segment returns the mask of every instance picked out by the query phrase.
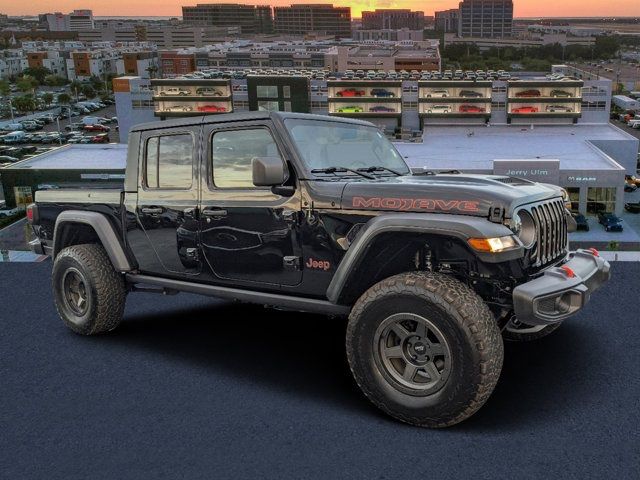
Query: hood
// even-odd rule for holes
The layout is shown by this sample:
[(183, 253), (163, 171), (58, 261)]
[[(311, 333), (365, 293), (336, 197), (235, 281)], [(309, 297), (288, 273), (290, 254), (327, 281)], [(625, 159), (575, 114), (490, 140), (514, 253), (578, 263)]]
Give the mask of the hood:
[(561, 196), (563, 191), (557, 186), (536, 183), (513, 177), (485, 175), (449, 174), (415, 175), (380, 179), (376, 181), (358, 181), (346, 183), (342, 197), (342, 208), (348, 210), (371, 210), (404, 211), (460, 214), (486, 217), (497, 207), (501, 208), (506, 218), (510, 218), (515, 207)]

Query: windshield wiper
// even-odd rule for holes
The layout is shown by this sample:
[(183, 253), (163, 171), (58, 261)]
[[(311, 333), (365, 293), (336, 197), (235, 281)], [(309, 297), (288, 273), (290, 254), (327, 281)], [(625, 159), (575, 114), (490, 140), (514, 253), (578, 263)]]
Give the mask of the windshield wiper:
[(396, 175), (397, 176), (403, 176), (404, 174), (395, 170), (382, 166), (371, 166), (373, 167), (368, 167), (360, 168), (356, 169), (360, 172), (364, 172), (371, 173), (375, 172), (386, 171)]
[(353, 173), (368, 179), (375, 179), (375, 177), (366, 173), (357, 170), (344, 167), (337, 167), (333, 166), (329, 167), (317, 169), (312, 169), (310, 173), (324, 173), (329, 174), (344, 173), (348, 172)]

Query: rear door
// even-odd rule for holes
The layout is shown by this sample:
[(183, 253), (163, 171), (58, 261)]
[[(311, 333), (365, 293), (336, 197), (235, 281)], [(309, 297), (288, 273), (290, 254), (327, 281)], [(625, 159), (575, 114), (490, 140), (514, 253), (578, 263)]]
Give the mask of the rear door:
[(200, 274), (197, 243), (198, 227), (197, 212), (199, 193), (199, 146), (201, 126), (193, 126), (169, 131), (160, 130), (144, 132), (141, 139), (141, 156), (137, 203), (135, 211), (137, 226), (140, 234), (128, 234), (130, 245), (138, 261), (141, 272), (155, 274), (172, 274), (178, 276), (191, 276)]

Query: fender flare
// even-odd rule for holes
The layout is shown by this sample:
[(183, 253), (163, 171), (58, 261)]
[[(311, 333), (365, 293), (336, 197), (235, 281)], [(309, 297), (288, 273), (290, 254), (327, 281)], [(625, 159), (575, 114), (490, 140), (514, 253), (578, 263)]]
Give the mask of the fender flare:
[[(367, 251), (378, 235), (390, 232), (401, 232), (422, 233), (456, 238), (466, 242), (470, 238), (489, 238), (513, 235), (512, 231), (504, 225), (490, 222), (486, 218), (461, 215), (422, 213), (394, 213), (380, 215), (370, 220), (358, 233), (339, 265), (327, 289), (326, 295), (331, 302), (338, 303), (343, 292), (354, 271), (367, 255)], [(497, 253), (473, 252), (482, 261), (488, 263), (499, 263), (524, 257), (524, 249), (520, 244), (518, 248), (503, 252)]]
[(117, 271), (124, 272), (132, 271), (133, 269), (127, 257), (121, 242), (106, 216), (100, 213), (87, 211), (66, 210), (60, 213), (57, 218), (54, 230), (53, 243), (53, 253), (52, 257), (55, 258), (61, 249), (59, 242), (59, 234), (63, 226), (68, 223), (80, 223), (90, 226), (96, 233), (108, 255), (114, 267)]

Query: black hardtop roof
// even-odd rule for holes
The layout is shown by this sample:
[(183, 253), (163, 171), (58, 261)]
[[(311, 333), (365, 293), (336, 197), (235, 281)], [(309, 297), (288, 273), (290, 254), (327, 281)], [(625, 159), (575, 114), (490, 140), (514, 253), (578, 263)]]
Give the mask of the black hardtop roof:
[(212, 124), (242, 121), (275, 119), (284, 120), (290, 118), (325, 120), (362, 125), (373, 126), (370, 122), (359, 120), (340, 117), (341, 118), (322, 115), (287, 112), (274, 112), (253, 111), (249, 112), (239, 112), (223, 114), (198, 116), (145, 123), (134, 126), (131, 130), (131, 132), (161, 129), (165, 129), (205, 124)]

